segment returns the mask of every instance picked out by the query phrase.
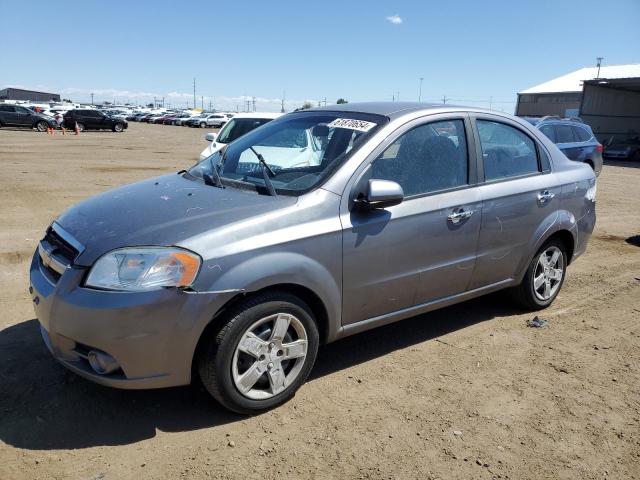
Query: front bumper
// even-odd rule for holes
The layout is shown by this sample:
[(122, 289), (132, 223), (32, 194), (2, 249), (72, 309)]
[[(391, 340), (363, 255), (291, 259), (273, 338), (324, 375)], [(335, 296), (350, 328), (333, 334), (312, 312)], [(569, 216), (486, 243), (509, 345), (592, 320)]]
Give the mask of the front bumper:
[[(148, 292), (117, 292), (96, 290), (82, 287), (82, 280), (87, 272), (86, 268), (68, 267), (59, 278), (51, 274), (36, 250), (30, 268), (30, 291), (44, 341), (56, 360), (74, 372), (92, 381), (109, 386), (128, 389), (157, 388), (190, 384), (192, 361), (197, 343), (205, 327), (231, 295), (210, 293), (205, 294), (191, 293), (175, 289), (165, 289)], [(87, 360), (87, 353), (92, 350), (105, 352), (117, 361), (121, 368), (109, 374), (97, 374)]]

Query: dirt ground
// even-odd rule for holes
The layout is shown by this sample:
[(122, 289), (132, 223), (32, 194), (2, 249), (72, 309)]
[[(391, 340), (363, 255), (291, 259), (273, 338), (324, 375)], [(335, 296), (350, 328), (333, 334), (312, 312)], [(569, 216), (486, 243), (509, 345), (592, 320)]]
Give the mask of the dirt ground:
[(133, 124), (124, 134), (105, 132), (51, 137), (37, 132), (0, 129), (0, 479), (279, 478), (449, 479), (454, 478), (571, 479), (640, 478), (640, 248), (624, 240), (640, 233), (640, 164), (607, 162), (598, 184), (598, 224), (587, 253), (571, 265), (561, 296), (541, 316), (549, 322), (549, 328), (529, 329), (525, 322), (534, 315), (518, 312), (500, 293), (345, 339), (321, 348), (313, 375), (292, 401), (277, 410), (250, 418), (227, 413), (196, 386), (154, 391), (118, 391), (84, 381), (55, 363), (42, 343), (27, 290), (29, 260), (46, 227), (66, 206), (118, 185), (190, 166), (205, 145), (203, 129)]

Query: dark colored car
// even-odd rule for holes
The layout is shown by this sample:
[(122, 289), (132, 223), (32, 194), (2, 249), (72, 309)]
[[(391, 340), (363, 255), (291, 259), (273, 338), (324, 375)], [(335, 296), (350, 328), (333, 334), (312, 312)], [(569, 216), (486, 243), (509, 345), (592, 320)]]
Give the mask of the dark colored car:
[(4, 104), (0, 104), (0, 127), (5, 126), (35, 128), (42, 133), (49, 128), (56, 128), (57, 124), (54, 118), (41, 113), (37, 113), (30, 109), (19, 105)]
[(605, 158), (631, 160), (640, 161), (640, 136), (632, 137), (623, 140), (614, 142), (605, 147), (604, 154)]
[(157, 122), (160, 123), (161, 123), (165, 125), (171, 125), (173, 121), (173, 119), (177, 117), (179, 115), (175, 113), (172, 114), (168, 115), (167, 114), (164, 118), (163, 116), (162, 122)]
[(90, 109), (76, 109), (66, 112), (63, 118), (63, 122), (66, 128), (75, 128), (76, 123), (79, 131), (88, 130), (101, 130), (108, 129), (117, 132), (121, 132), (128, 128), (128, 122), (120, 118), (113, 118), (98, 110)]
[(524, 118), (535, 126), (557, 146), (570, 160), (579, 161), (590, 165), (596, 174), (599, 175), (602, 169), (603, 159), (603, 147), (595, 137), (589, 125), (585, 124), (578, 118), (562, 118), (555, 116), (548, 116), (540, 118)]

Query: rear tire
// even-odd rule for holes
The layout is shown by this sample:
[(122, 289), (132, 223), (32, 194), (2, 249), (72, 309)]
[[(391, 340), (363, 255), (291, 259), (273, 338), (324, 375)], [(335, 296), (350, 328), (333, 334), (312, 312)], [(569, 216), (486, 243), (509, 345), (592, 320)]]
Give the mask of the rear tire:
[(49, 124), (45, 121), (38, 121), (35, 126), (38, 132), (45, 132), (49, 128)]
[(124, 130), (124, 127), (122, 123), (116, 123), (113, 127), (113, 132), (120, 133)]
[[(213, 331), (208, 338), (203, 338), (203, 345), (197, 361), (199, 375), (203, 385), (216, 400), (228, 409), (241, 414), (253, 414), (279, 406), (293, 397), (300, 386), (305, 382), (315, 362), (319, 341), (318, 329), (311, 310), (302, 300), (286, 292), (275, 291), (260, 294), (243, 302), (225, 315), (221, 329)], [(278, 321), (282, 327), (276, 327)]]
[(206, 123), (205, 122), (201, 122), (199, 126), (201, 127), (199, 128), (204, 128), (206, 127)]
[(565, 244), (558, 239), (550, 239), (539, 249), (530, 262), (522, 282), (511, 290), (512, 296), (517, 303), (526, 309), (534, 311), (546, 308), (553, 302), (559, 293), (566, 277), (567, 256)]

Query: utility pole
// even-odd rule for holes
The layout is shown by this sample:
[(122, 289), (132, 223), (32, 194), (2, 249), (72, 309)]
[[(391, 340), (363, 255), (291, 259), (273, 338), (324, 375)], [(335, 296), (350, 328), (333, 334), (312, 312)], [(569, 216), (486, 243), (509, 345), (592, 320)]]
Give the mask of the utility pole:
[(94, 93), (89, 94), (91, 95), (91, 103), (93, 106), (94, 102)]
[(204, 112), (204, 98), (205, 97), (201, 96), (201, 107)]
[(600, 71), (602, 60), (605, 58), (603, 57), (596, 57), (597, 63), (597, 72), (596, 79), (600, 78)]
[(325, 107), (327, 105), (327, 101), (325, 96), (324, 98), (324, 99), (323, 103)]
[(283, 89), (283, 95), (281, 101), (281, 113), (285, 113), (285, 101), (286, 93)]
[(256, 100), (254, 95), (252, 98), (253, 112), (257, 111), (256, 110)]
[(442, 101), (443, 99), (443, 104), (446, 104), (447, 99), (445, 94), (444, 96), (443, 94)]
[(419, 85), (418, 98), (418, 102), (422, 101), (421, 100), (421, 94), (423, 79), (424, 79), (423, 77), (419, 77)]
[(193, 81), (193, 98), (194, 110), (196, 107), (196, 80), (194, 76)]
[(166, 107), (165, 106), (165, 97), (162, 97), (162, 108)]

